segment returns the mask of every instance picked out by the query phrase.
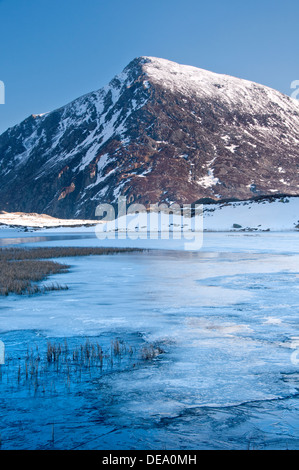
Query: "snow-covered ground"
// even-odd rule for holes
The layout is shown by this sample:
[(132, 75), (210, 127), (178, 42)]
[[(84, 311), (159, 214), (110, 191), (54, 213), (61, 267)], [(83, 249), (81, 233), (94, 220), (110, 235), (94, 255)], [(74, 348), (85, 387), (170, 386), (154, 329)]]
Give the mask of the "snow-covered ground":
[(299, 230), (299, 197), (283, 197), (271, 200), (267, 199), (255, 201), (245, 201), (223, 204), (206, 205), (204, 216), (204, 229), (208, 231), (252, 230), (257, 231), (263, 230), (278, 231)]
[(26, 227), (35, 228), (42, 228), (65, 227), (71, 227), (82, 226), (97, 223), (93, 220), (66, 219), (61, 219), (55, 218), (45, 214), (27, 213), (23, 213), (19, 212), (15, 213), (10, 213), (3, 211), (0, 214), (0, 224), (7, 226), (7, 227), (12, 226)]

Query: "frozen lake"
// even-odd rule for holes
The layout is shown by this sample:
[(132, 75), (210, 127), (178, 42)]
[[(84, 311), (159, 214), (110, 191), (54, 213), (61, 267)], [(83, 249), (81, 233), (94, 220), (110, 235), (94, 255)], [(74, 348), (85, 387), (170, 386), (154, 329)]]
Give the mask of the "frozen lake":
[[(0, 405), (0, 429), (3, 448), (128, 449), (229, 449), (264, 448), (299, 449), (298, 398), (298, 364), (293, 360), (298, 335), (299, 273), (299, 234), (290, 232), (249, 234), (217, 233), (204, 234), (204, 247), (198, 252), (183, 251), (179, 241), (154, 241), (149, 247), (157, 249), (147, 252), (57, 260), (71, 265), (70, 273), (53, 276), (49, 279), (68, 285), (70, 290), (29, 297), (12, 296), (0, 298), (0, 336), (12, 361), (8, 371), (3, 365)], [(48, 340), (76, 342), (87, 337), (95, 338), (108, 350), (115, 337), (136, 349), (136, 355), (130, 359), (126, 357), (102, 371), (84, 375), (82, 381), (65, 389), (61, 386), (49, 394), (38, 390), (24, 390), (16, 378), (19, 359), (28, 348), (44, 347)], [(20, 242), (24, 246), (90, 246), (108, 243), (80, 235), (71, 239), (68, 234), (53, 238), (41, 233), (41, 240), (32, 234), (16, 234), (5, 231), (2, 235), (2, 246)], [(151, 360), (142, 360), (138, 352), (143, 346), (151, 344), (164, 352)], [(110, 245), (147, 246), (145, 241), (131, 242), (109, 240)]]

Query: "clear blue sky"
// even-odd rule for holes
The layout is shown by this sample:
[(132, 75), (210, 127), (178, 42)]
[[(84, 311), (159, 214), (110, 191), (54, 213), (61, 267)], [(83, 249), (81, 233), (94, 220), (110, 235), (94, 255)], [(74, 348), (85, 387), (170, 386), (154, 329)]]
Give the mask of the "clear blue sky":
[(291, 93), (290, 82), (299, 78), (298, 38), (299, 0), (250, 0), (246, 1), (236, 0), (66, 0), (0, 0), (0, 79), (6, 84), (6, 105), (0, 105), (0, 133), (29, 115), (50, 111), (85, 93), (98, 89), (107, 83), (135, 57), (143, 55), (162, 57), (170, 60), (248, 79), (273, 87), (287, 94)]

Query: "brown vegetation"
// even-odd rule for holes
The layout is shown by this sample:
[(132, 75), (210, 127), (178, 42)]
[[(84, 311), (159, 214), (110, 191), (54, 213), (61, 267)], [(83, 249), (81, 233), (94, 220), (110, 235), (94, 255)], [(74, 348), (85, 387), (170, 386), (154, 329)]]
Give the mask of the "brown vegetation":
[(22, 354), (18, 353), (17, 358), (7, 355), (4, 368), (0, 370), (0, 382), (8, 384), (12, 391), (17, 384), (18, 391), (23, 387), (28, 388), (28, 392), (33, 391), (35, 395), (44, 396), (62, 391), (61, 387), (65, 385), (68, 391), (77, 384), (94, 379), (98, 379), (101, 375), (114, 368), (118, 369), (121, 363), (124, 368), (135, 368), (160, 356), (164, 351), (160, 348), (151, 344), (146, 344), (140, 349), (128, 344), (120, 339), (111, 340), (111, 347), (102, 348), (97, 339), (82, 339), (73, 341), (65, 339), (60, 342), (50, 340), (29, 346)]
[(18, 248), (0, 249), (0, 295), (8, 295), (9, 293), (22, 294), (33, 294), (56, 290), (65, 290), (69, 287), (53, 283), (49, 285), (41, 285), (34, 284), (45, 279), (50, 275), (60, 273), (64, 273), (68, 271), (69, 266), (47, 259), (53, 258), (83, 256), (112, 254), (135, 251), (141, 251), (136, 249), (104, 248), (55, 247), (51, 248), (36, 248), (26, 249)]

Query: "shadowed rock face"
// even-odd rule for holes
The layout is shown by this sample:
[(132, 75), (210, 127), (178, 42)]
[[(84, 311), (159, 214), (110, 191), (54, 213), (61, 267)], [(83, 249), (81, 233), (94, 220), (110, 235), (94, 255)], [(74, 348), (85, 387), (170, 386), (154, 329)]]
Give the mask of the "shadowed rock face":
[(1, 210), (46, 213), (57, 217), (94, 218), (96, 205), (102, 202), (115, 202), (119, 195), (126, 195), (129, 203), (136, 202), (146, 204), (161, 202), (191, 203), (205, 197), (220, 201), (228, 198), (249, 199), (256, 196), (282, 194), (299, 195), (299, 169), (299, 103), (276, 91), (255, 83), (155, 58), (142, 57), (132, 61), (121, 74), (114, 78), (107, 87), (79, 98), (66, 106), (45, 115), (32, 116), (0, 136), (0, 206)]

